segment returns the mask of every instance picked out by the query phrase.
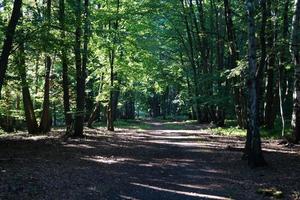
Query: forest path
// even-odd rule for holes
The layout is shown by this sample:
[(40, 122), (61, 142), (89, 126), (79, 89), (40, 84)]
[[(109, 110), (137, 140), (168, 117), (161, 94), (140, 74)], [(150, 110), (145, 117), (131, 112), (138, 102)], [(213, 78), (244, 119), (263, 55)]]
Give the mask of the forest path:
[(132, 129), (118, 129), (114, 133), (108, 132), (101, 128), (97, 129), (88, 129), (84, 132), (88, 135), (83, 139), (71, 139), (64, 141), (58, 139), (57, 133), (52, 136), (24, 137), (25, 136), (0, 137), (0, 199), (95, 199), (168, 200), (179, 200), (212, 199), (218, 200), (231, 199), (268, 199), (255, 191), (261, 188), (275, 187), (283, 191), (285, 199), (300, 198), (300, 162), (299, 149), (289, 149), (276, 145), (275, 141), (264, 141), (265, 155), (271, 167), (260, 169), (252, 170), (247, 167), (247, 163), (241, 160), (244, 138), (218, 136), (210, 133), (205, 126), (199, 126), (177, 122), (144, 121), (148, 128), (144, 130)]

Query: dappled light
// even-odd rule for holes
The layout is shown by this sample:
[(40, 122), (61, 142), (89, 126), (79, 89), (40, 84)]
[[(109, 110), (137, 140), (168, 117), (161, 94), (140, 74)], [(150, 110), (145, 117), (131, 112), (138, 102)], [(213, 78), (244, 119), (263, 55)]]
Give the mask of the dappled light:
[(0, 0), (0, 200), (196, 200), (200, 199), (217, 200), (267, 200), (277, 199), (300, 200), (300, 0), (98, 0)]
[[(260, 194), (256, 193), (257, 188), (273, 186), (278, 188), (286, 193), (299, 190), (299, 175), (300, 163), (298, 154), (289, 154), (293, 151), (299, 152), (298, 146), (281, 148), (281, 151), (276, 151), (278, 147), (277, 141), (263, 143), (264, 148), (272, 167), (253, 171), (247, 167), (247, 163), (241, 160), (244, 143), (240, 137), (224, 137), (211, 134), (205, 127), (179, 122), (186, 128), (180, 131), (167, 129), (167, 122), (153, 121), (153, 125), (147, 130), (140, 131), (133, 128), (120, 129), (116, 133), (105, 132), (102, 128), (94, 132), (87, 128), (85, 138), (75, 139), (71, 138), (66, 140), (57, 136), (56, 139), (44, 137), (7, 140), (0, 140), (1, 156), (0, 162), (1, 178), (0, 192), (7, 198), (11, 190), (6, 186), (15, 184), (15, 191), (23, 191), (15, 193), (13, 197), (30, 196), (33, 189), (37, 187), (37, 194), (42, 198), (49, 196), (58, 199), (64, 199), (60, 191), (61, 186), (72, 199), (167, 199), (173, 200), (216, 199), (260, 199)], [(23, 189), (25, 181), (34, 182)], [(281, 186), (281, 181), (285, 181), (285, 186)], [(249, 193), (248, 198), (244, 196), (245, 192)], [(51, 188), (47, 192), (42, 188)], [(294, 163), (288, 166), (284, 163)], [(23, 165), (21, 169), (17, 166)]]
[(229, 200), (232, 198), (229, 198), (213, 195), (204, 194), (189, 192), (180, 191), (176, 190), (167, 189), (154, 186), (148, 185), (137, 183), (131, 183), (131, 184), (142, 187), (151, 189), (160, 191), (173, 193), (183, 195), (195, 197), (198, 197), (206, 199), (223, 200)]

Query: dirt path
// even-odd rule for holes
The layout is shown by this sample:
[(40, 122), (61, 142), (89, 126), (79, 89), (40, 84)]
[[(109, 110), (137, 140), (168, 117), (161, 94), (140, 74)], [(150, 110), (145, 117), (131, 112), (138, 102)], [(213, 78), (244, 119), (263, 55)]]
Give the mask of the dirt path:
[(87, 137), (83, 139), (74, 139), (66, 141), (59, 140), (56, 136), (50, 137), (0, 137), (0, 199), (99, 199), (164, 200), (175, 200), (213, 199), (217, 200), (232, 199), (269, 199), (255, 192), (260, 188), (276, 187), (284, 192), (284, 199), (300, 199), (300, 161), (299, 148), (290, 149), (279, 146), (274, 142), (265, 141), (264, 146), (266, 151), (265, 156), (270, 164), (269, 168), (250, 170), (241, 158), (241, 150), (243, 146), (243, 139), (215, 136), (197, 126), (186, 125), (184, 130), (169, 127), (169, 123), (149, 122), (151, 130), (119, 130), (114, 133), (107, 133), (102, 129), (86, 130)]

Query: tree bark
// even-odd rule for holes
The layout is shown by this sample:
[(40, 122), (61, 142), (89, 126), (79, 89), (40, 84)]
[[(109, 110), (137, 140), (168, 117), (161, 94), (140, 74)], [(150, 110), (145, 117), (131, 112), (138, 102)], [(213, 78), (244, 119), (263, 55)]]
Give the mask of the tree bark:
[(76, 6), (75, 10), (76, 20), (75, 43), (75, 48), (74, 46), (75, 54), (76, 76), (76, 90), (77, 94), (76, 99), (76, 111), (74, 129), (74, 137), (83, 137), (84, 114), (85, 102), (84, 104), (85, 94), (85, 82), (84, 73), (82, 70), (82, 62), (81, 51), (82, 23), (81, 14), (82, 16), (82, 1), (80, 0), (76, 0)]
[[(50, 76), (52, 61), (49, 52), (46, 53), (45, 64), (45, 75), (44, 92), (43, 107), (41, 119), (40, 124), (40, 130), (42, 133), (46, 133), (50, 132), (51, 128), (51, 124), (52, 118), (51, 120), (50, 101)], [(46, 17), (46, 21), (48, 29), (48, 33), (50, 32), (51, 16), (51, 0), (48, 0), (47, 3)], [(47, 41), (45, 45), (49, 45)], [(45, 50), (46, 49), (49, 47), (45, 46)]]
[(268, 21), (267, 25), (268, 29), (268, 35), (267, 39), (268, 43), (268, 53), (269, 51), (268, 58), (267, 68), (266, 87), (266, 93), (265, 114), (265, 122), (266, 128), (271, 129), (275, 128), (274, 127), (274, 115), (276, 115), (275, 109), (273, 105), (274, 105), (275, 101), (274, 94), (274, 75), (275, 61), (276, 63), (275, 56), (275, 37), (274, 26), (271, 14), (272, 10), (271, 0), (267, 0), (267, 8), (268, 12), (267, 16), (269, 20)]
[(248, 129), (247, 133), (248, 135), (247, 139), (251, 141), (245, 142), (249, 144), (247, 147), (246, 151), (248, 154), (248, 162), (249, 166), (254, 167), (262, 166), (266, 164), (262, 153), (260, 136), (257, 115), (257, 90), (256, 92), (257, 87), (256, 74), (257, 70), (256, 61), (255, 27), (254, 10), (254, 4), (253, 0), (246, 0), (248, 15), (248, 35), (249, 45), (248, 49), (249, 75), (248, 85), (249, 89), (249, 98)]
[(266, 47), (266, 34), (267, 14), (267, 7), (266, 0), (262, 0), (260, 1), (261, 9), (261, 19), (260, 38), (260, 43), (261, 53), (260, 58), (259, 67), (257, 70), (257, 92), (258, 104), (257, 102), (258, 110), (258, 116), (259, 124), (263, 124), (264, 122), (264, 104), (263, 100), (264, 88), (263, 82), (266, 65), (267, 50)]
[(292, 50), (295, 67), (294, 82), (293, 107), (292, 122), (292, 126), (294, 141), (295, 143), (299, 143), (300, 139), (300, 0), (296, 0), (295, 3), (295, 10), (293, 22), (292, 39)]
[(27, 128), (29, 134), (38, 134), (39, 130), (34, 110), (33, 104), (30, 93), (29, 87), (28, 85), (25, 64), (25, 55), (24, 44), (22, 40), (19, 44), (19, 50), (17, 56), (17, 69), (18, 69), (21, 80), (22, 89), (23, 103)]
[(63, 89), (63, 100), (64, 108), (65, 124), (67, 128), (67, 132), (70, 131), (72, 121), (72, 117), (70, 113), (70, 103), (69, 84), (68, 71), (67, 54), (65, 42), (65, 0), (59, 0), (59, 19), (61, 31), (61, 38), (63, 42), (63, 44), (61, 50), (61, 62), (63, 74), (62, 73), (63, 81), (62, 85)]
[(5, 37), (4, 41), (0, 58), (0, 99), (1, 97), (1, 92), (4, 81), (5, 76), (7, 68), (9, 55), (12, 48), (13, 40), (14, 37), (17, 24), (21, 15), (21, 12), (22, 0), (15, 0), (14, 3), (12, 14), (5, 33)]
[[(225, 16), (227, 35), (229, 50), (229, 61), (228, 65), (229, 69), (233, 69), (237, 67), (237, 62), (239, 58), (239, 53), (236, 42), (236, 38), (232, 17), (232, 11), (229, 0), (224, 0)], [(243, 86), (238, 87), (234, 85), (233, 91), (235, 108), (236, 116), (239, 127), (244, 128), (246, 127), (246, 111), (245, 106), (244, 93)], [(236, 84), (236, 82), (240, 80), (235, 78), (232, 82), (234, 82), (231, 84)]]
[(115, 33), (113, 36), (113, 46), (109, 51), (110, 74), (110, 91), (109, 100), (107, 108), (107, 129), (110, 131), (114, 131), (114, 127), (115, 113), (116, 112), (115, 105), (115, 87), (114, 83), (115, 79), (115, 74), (114, 69), (116, 53), (116, 45), (118, 37), (117, 32), (119, 28), (119, 16), (120, 4), (120, 0), (117, 0), (117, 12), (116, 10), (117, 19), (114, 21), (112, 29), (113, 28), (115, 32)]

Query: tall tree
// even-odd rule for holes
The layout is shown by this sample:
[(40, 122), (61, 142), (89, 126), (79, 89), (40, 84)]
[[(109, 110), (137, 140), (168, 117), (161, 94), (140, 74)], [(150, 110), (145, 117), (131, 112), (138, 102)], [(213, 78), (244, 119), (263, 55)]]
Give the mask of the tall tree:
[(61, 51), (61, 57), (62, 73), (63, 81), (62, 85), (63, 89), (63, 100), (64, 108), (65, 124), (67, 128), (67, 132), (70, 131), (72, 120), (70, 113), (70, 96), (69, 92), (68, 63), (67, 56), (66, 43), (65, 38), (66, 40), (65, 27), (65, 0), (59, 0), (59, 19), (61, 31), (61, 38), (62, 42)]
[(248, 133), (246, 144), (246, 152), (248, 155), (248, 162), (251, 167), (256, 167), (265, 165), (265, 161), (262, 153), (261, 144), (258, 121), (257, 116), (257, 91), (256, 93), (257, 85), (256, 74), (257, 70), (256, 55), (255, 21), (254, 16), (255, 18), (254, 0), (246, 0), (248, 16), (248, 50), (249, 78), (248, 82), (249, 90), (249, 110), (248, 117), (249, 115), (248, 124), (248, 128), (247, 135)]
[[(225, 16), (226, 25), (227, 33), (227, 37), (229, 49), (229, 60), (228, 64), (230, 69), (233, 69), (237, 67), (237, 62), (239, 58), (239, 53), (237, 45), (235, 29), (234, 28), (232, 16), (232, 10), (230, 2), (230, 0), (224, 0)], [(242, 128), (246, 127), (245, 113), (247, 112), (245, 111), (243, 88), (241, 87), (237, 87), (235, 86), (233, 90), (234, 96), (235, 109), (237, 121), (239, 126)], [(236, 84), (237, 80), (233, 80), (234, 84)]]
[[(76, 17), (76, 21), (75, 42), (75, 56), (76, 74), (76, 78), (77, 82), (76, 89), (77, 94), (76, 99), (77, 108), (76, 109), (75, 124), (75, 128), (74, 137), (83, 137), (83, 130), (85, 114), (85, 101), (86, 73), (86, 69), (88, 58), (88, 46), (89, 24), (88, 26), (89, 1), (87, 0), (84, 1), (84, 10), (82, 11), (82, 0), (77, 0), (76, 3), (75, 13)], [(81, 54), (82, 33), (83, 31), (83, 53)], [(84, 29), (82, 32), (82, 13), (84, 17)]]
[(8, 24), (7, 29), (6, 27), (5, 37), (4, 41), (0, 58), (0, 98), (1, 96), (1, 92), (4, 81), (5, 76), (7, 68), (9, 55), (12, 48), (13, 40), (15, 32), (21, 13), (22, 0), (15, 0), (14, 3), (14, 4), (11, 17)]
[(118, 31), (119, 27), (119, 20), (120, 4), (120, 0), (116, 0), (116, 20), (113, 22), (109, 22), (109, 28), (112, 28), (113, 31), (112, 46), (109, 50), (109, 56), (110, 76), (110, 85), (109, 100), (107, 110), (107, 129), (110, 131), (114, 131), (114, 123), (116, 112), (115, 114), (116, 110), (115, 108), (117, 104), (118, 92), (117, 90), (116, 92), (116, 87), (114, 81), (117, 80), (116, 74), (114, 70), (115, 64), (117, 45), (117, 43), (119, 39)]
[[(50, 101), (50, 76), (52, 61), (49, 51), (49, 44), (48, 40), (46, 41), (44, 45), (45, 45), (44, 49), (46, 50), (45, 67), (45, 73), (44, 92), (43, 107), (41, 119), (40, 124), (40, 131), (43, 133), (48, 133), (51, 129), (51, 124), (52, 118), (51, 120)], [(47, 33), (45, 33), (50, 35), (51, 15), (51, 8), (52, 0), (47, 0), (47, 7), (45, 15), (47, 27)]]
[[(22, 93), (23, 98), (23, 102), (25, 117), (27, 128), (29, 134), (38, 134), (39, 130), (34, 110), (33, 104), (30, 93), (29, 86), (27, 79), (26, 67), (25, 58), (25, 53), (24, 42), (22, 37), (20, 37), (18, 42), (19, 44), (19, 48), (16, 55), (17, 59), (17, 67), (21, 81)], [(21, 32), (21, 35), (23, 35), (23, 32)]]
[(296, 0), (295, 3), (295, 9), (293, 22), (292, 39), (292, 50), (294, 61), (295, 66), (294, 83), (293, 107), (292, 122), (293, 134), (295, 142), (298, 143), (300, 140), (300, 0)]

